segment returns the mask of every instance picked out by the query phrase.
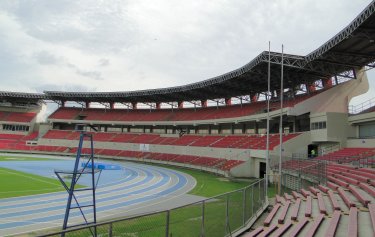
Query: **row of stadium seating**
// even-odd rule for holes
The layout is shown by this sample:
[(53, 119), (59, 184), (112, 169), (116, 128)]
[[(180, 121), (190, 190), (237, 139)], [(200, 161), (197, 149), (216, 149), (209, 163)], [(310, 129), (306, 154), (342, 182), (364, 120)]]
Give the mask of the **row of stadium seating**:
[[(263, 113), (266, 106), (266, 101), (261, 101), (248, 104), (214, 107), (177, 109), (129, 109), (110, 109), (88, 108), (77, 108), (61, 107), (48, 117), (50, 119), (73, 120), (80, 119), (78, 120), (97, 121), (180, 121), (203, 120), (208, 120), (226, 118), (232, 118), (252, 115), (259, 113)], [(292, 99), (284, 101), (284, 107), (291, 107), (317, 94), (313, 93), (308, 95), (306, 94), (297, 96)], [(279, 101), (273, 101), (270, 105), (271, 110), (279, 109)]]
[(32, 112), (8, 112), (0, 111), (0, 121), (9, 122), (20, 122), (29, 123), (35, 118), (37, 114)]
[(344, 148), (337, 151), (317, 157), (316, 159), (321, 160), (325, 160), (330, 162), (343, 163), (349, 163), (355, 161), (356, 161), (375, 156), (375, 148)]
[[(213, 169), (218, 169), (226, 171), (240, 164), (244, 163), (244, 161), (238, 160), (229, 160), (225, 159), (208, 157), (187, 155), (172, 154), (158, 153), (153, 152), (131, 151), (125, 150), (103, 149), (94, 149), (94, 154), (98, 156), (125, 157), (128, 158), (153, 160), (165, 161), (177, 163), (181, 163), (187, 165), (191, 165), (209, 167)], [(77, 150), (77, 147), (71, 148), (63, 146), (52, 146), (42, 145), (32, 146), (28, 146), (23, 143), (2, 143), (0, 140), (0, 149), (3, 150), (33, 151), (46, 152), (53, 152), (71, 154), (76, 154)], [(84, 147), (81, 154), (90, 154), (90, 149)]]
[[(357, 169), (349, 166), (341, 165), (328, 165), (328, 168), (333, 175), (329, 175), (330, 181), (327, 182), (327, 186), (319, 185), (316, 187), (311, 186), (306, 189), (301, 189), (300, 192), (293, 191), (282, 196), (276, 195), (275, 204), (260, 226), (250, 232), (245, 234), (244, 237), (263, 236), (374, 236), (375, 230), (375, 170), (371, 169), (361, 168)], [(312, 163), (308, 161), (306, 164), (300, 164), (300, 166), (307, 167)]]
[(21, 141), (25, 141), (34, 140), (37, 138), (39, 133), (37, 132), (33, 132), (28, 135), (14, 134), (12, 134), (0, 133), (0, 143), (5, 143), (9, 142), (10, 143)]
[[(204, 136), (200, 135), (186, 135), (179, 137), (163, 137), (157, 134), (146, 134), (120, 133), (108, 133), (98, 132), (93, 134), (94, 141), (109, 142), (135, 143), (146, 144), (172, 145), (179, 146), (190, 146), (209, 147), (228, 148), (251, 149), (257, 149), (266, 150), (266, 136), (262, 135), (237, 135), (217, 136), (208, 135)], [(42, 137), (46, 139), (54, 139), (77, 140), (79, 137), (80, 133), (75, 131), (50, 130)], [(279, 134), (270, 134), (270, 149), (272, 149), (279, 144)], [(283, 140), (284, 142), (296, 137), (300, 134), (298, 133), (283, 135)]]

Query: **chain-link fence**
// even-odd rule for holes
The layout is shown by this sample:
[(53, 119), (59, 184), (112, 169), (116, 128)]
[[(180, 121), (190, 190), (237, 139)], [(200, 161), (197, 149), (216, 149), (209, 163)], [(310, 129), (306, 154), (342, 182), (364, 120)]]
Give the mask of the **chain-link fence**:
[[(326, 184), (327, 178), (327, 162), (323, 160), (312, 159), (308, 159), (304, 156), (296, 154), (290, 157), (283, 157), (281, 165), (281, 178), (275, 178), (275, 181), (281, 182), (281, 192), (287, 192), (291, 190), (299, 190), (302, 188), (307, 188), (310, 186), (316, 186), (319, 184)], [(277, 157), (273, 157), (271, 167), (275, 175), (275, 176), (279, 176), (279, 163)]]
[(91, 236), (110, 237), (124, 237), (128, 236), (145, 237), (205, 237), (236, 236), (242, 228), (247, 227), (256, 219), (256, 215), (262, 212), (268, 204), (265, 191), (265, 180), (261, 179), (247, 187), (235, 191), (220, 195), (187, 205), (173, 209), (112, 221), (102, 223), (68, 230), (61, 232), (39, 235), (44, 236), (87, 237)]

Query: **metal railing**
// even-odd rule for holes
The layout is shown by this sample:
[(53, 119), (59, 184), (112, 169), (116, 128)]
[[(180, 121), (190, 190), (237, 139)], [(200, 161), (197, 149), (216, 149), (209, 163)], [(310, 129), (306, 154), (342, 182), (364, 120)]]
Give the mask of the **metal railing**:
[[(281, 192), (286, 192), (292, 190), (299, 190), (302, 188), (307, 188), (310, 186), (316, 186), (319, 184), (326, 184), (327, 178), (327, 163), (328, 162), (314, 159), (307, 159), (306, 155), (293, 154), (293, 156), (289, 157), (283, 157), (282, 162), (282, 167), (280, 180), (277, 182), (281, 182)], [(271, 168), (278, 174), (278, 161), (275, 156), (273, 160)]]
[(349, 106), (349, 114), (358, 114), (370, 108), (375, 106), (375, 98), (372, 98), (364, 102), (357, 105), (353, 105)]
[(244, 188), (180, 207), (167, 210), (111, 221), (81, 227), (60, 232), (50, 233), (39, 235), (44, 237), (51, 236), (57, 237), (63, 235), (67, 237), (72, 236), (80, 236), (85, 237), (92, 236), (89, 228), (96, 228), (96, 236), (103, 236), (107, 237), (118, 236), (159, 237), (187, 237), (196, 236), (205, 237), (236, 236), (240, 233), (242, 229), (249, 227), (265, 209), (268, 204), (265, 192), (265, 180), (261, 179)]

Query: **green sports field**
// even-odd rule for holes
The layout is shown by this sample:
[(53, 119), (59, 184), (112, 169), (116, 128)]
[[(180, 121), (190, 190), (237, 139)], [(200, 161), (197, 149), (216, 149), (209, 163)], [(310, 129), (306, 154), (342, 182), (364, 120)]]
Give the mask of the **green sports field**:
[(64, 189), (59, 181), (54, 179), (31, 174), (17, 171), (0, 167), (0, 198), (5, 198), (22, 196), (54, 192), (65, 190)]

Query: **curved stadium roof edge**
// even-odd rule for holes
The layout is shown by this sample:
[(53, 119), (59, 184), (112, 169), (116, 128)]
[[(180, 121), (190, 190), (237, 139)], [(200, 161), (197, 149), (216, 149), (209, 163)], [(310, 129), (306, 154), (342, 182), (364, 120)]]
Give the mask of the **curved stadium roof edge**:
[[(306, 56), (284, 54), (284, 88), (292, 88), (303, 83), (310, 83), (320, 79), (328, 78), (349, 71), (366, 66), (375, 66), (375, 0), (373, 0), (351, 23), (321, 46)], [(187, 101), (211, 99), (233, 97), (267, 91), (267, 81), (268, 51), (264, 51), (244, 66), (219, 76), (198, 82), (180, 86), (164, 88), (132, 91), (106, 92), (75, 92), (53, 91), (44, 91), (44, 94), (35, 94), (36, 97), (45, 97), (40, 99), (75, 101), (108, 102), (158, 102)], [(281, 54), (276, 52), (270, 52), (271, 72), (271, 83), (275, 90), (279, 86), (281, 58)], [(0, 92), (1, 97), (6, 92)], [(15, 96), (19, 95), (14, 92)]]

